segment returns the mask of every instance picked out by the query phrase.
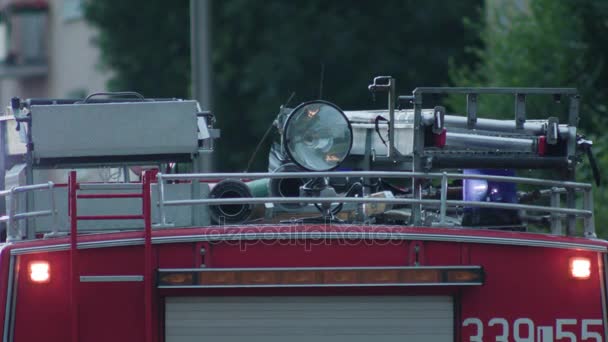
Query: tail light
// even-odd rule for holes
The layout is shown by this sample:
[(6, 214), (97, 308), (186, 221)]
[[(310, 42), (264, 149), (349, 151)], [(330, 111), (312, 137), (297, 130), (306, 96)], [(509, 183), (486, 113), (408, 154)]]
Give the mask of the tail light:
[(573, 279), (589, 279), (591, 274), (591, 263), (589, 258), (578, 257), (570, 258), (570, 273)]
[(50, 280), (50, 266), (48, 262), (44, 261), (34, 261), (30, 262), (28, 267), (30, 280), (35, 283), (48, 283)]

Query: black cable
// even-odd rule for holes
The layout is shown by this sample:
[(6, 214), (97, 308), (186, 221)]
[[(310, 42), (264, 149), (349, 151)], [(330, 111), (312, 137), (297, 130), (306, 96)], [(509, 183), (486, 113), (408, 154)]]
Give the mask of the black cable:
[(247, 166), (244, 172), (246, 173), (250, 171), (249, 170), (257, 154), (263, 143), (266, 139), (272, 129), (274, 125), (274, 119), (273, 121), (269, 126), (263, 136), (258, 143), (247, 164)]

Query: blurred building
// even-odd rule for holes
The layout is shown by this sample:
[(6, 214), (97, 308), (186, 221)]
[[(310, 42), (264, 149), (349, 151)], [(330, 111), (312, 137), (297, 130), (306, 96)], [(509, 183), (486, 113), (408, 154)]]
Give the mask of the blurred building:
[(109, 72), (100, 70), (99, 65), (99, 49), (93, 45), (92, 40), (95, 35), (95, 30), (85, 22), (82, 5), (85, 0), (0, 0), (0, 103), (3, 108), (11, 97), (16, 96), (24, 98), (33, 97), (81, 97), (89, 93), (105, 90)]

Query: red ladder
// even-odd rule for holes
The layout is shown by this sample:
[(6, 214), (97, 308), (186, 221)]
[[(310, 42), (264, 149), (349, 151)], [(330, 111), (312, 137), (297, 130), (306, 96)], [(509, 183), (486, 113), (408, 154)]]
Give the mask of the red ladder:
[[(71, 171), (69, 175), (68, 186), (68, 196), (69, 204), (68, 211), (70, 218), (70, 300), (71, 322), (71, 341), (78, 342), (78, 286), (80, 281), (79, 274), (77, 252), (77, 244), (78, 220), (93, 220), (140, 219), (144, 220), (144, 281), (144, 303), (145, 341), (152, 342), (152, 310), (153, 292), (152, 246), (151, 241), (152, 230), (151, 215), (151, 197), (150, 193), (151, 183), (156, 173), (155, 171), (148, 171), (143, 173), (142, 180), (142, 193), (112, 194), (78, 194), (80, 186), (76, 179), (76, 171)], [(93, 215), (77, 216), (77, 198), (86, 199), (134, 198), (142, 198), (142, 215)]]

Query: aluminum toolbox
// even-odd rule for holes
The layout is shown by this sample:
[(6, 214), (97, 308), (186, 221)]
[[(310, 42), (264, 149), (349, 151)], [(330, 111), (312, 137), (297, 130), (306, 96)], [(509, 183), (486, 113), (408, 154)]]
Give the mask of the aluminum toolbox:
[(120, 159), (120, 157), (137, 157), (141, 159), (147, 155), (189, 155), (196, 152), (198, 146), (197, 133), (197, 101), (172, 101), (152, 102), (107, 103), (56, 105), (41, 105), (31, 106), (33, 155), (36, 162), (46, 159), (105, 157)]

